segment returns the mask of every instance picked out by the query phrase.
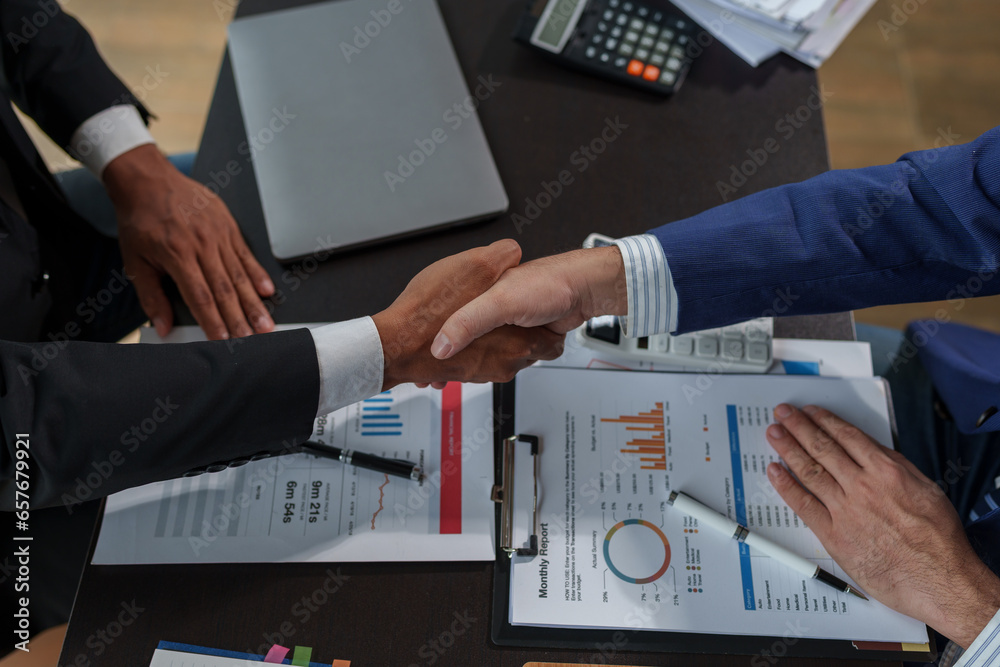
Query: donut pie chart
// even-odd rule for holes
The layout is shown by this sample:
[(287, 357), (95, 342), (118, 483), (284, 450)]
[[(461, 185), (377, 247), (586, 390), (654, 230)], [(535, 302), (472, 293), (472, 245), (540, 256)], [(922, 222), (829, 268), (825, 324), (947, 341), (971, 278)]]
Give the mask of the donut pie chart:
[(665, 535), (657, 526), (642, 519), (630, 519), (619, 522), (608, 531), (604, 540), (603, 551), (605, 562), (613, 574), (625, 582), (636, 584), (647, 584), (655, 581), (665, 574), (669, 566), (671, 553), (669, 543)]

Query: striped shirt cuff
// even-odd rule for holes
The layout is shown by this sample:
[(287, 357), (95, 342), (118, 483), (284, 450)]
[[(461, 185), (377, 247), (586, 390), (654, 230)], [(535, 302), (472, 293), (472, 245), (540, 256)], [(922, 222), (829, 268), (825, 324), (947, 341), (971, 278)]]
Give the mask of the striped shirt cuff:
[(1000, 610), (998, 610), (989, 623), (982, 631), (973, 643), (958, 660), (954, 663), (955, 667), (987, 667), (1000, 664)]
[(647, 234), (619, 239), (613, 242), (619, 247), (623, 257), (625, 270), (628, 302), (628, 314), (619, 320), (625, 335), (631, 337), (644, 337), (652, 334), (674, 332), (677, 325), (677, 297), (667, 261), (660, 242), (655, 236)]

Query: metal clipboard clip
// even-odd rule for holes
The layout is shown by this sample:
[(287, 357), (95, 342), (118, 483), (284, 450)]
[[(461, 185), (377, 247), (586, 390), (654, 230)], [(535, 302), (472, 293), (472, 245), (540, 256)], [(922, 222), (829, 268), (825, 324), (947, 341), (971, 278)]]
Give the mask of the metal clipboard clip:
[[(501, 483), (492, 487), (491, 500), (501, 505), (501, 524), (500, 547), (512, 559), (515, 555), (533, 557), (538, 554), (538, 502), (539, 468), (539, 436), (520, 434), (505, 438), (503, 442)], [(532, 526), (529, 536), (529, 546), (517, 548), (512, 546), (515, 496), (514, 491), (515, 445), (518, 441), (528, 443), (533, 462)]]

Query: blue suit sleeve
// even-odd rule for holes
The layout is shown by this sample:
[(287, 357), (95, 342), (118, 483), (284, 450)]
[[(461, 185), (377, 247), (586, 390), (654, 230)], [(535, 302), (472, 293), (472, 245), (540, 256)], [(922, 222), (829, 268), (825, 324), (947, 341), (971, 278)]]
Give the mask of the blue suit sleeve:
[(854, 170), (832, 171), (805, 181), (764, 191), (651, 231), (662, 243), (678, 296), (678, 332), (719, 326), (760, 316), (818, 314), (895, 303), (964, 298), (1000, 293), (1000, 280), (996, 280), (1000, 255), (1000, 128), (995, 128), (968, 144), (908, 153), (891, 165)]

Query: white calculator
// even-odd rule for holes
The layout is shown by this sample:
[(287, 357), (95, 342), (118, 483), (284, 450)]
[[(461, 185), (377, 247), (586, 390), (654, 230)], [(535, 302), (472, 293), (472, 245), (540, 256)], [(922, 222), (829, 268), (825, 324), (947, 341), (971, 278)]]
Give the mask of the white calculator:
[(648, 361), (664, 367), (674, 366), (694, 371), (703, 370), (725, 373), (766, 373), (772, 364), (773, 319), (761, 318), (737, 324), (680, 335), (660, 334), (638, 338), (629, 338), (623, 335), (616, 316), (600, 316), (592, 319), (576, 330), (581, 343), (591, 349), (632, 359)]

